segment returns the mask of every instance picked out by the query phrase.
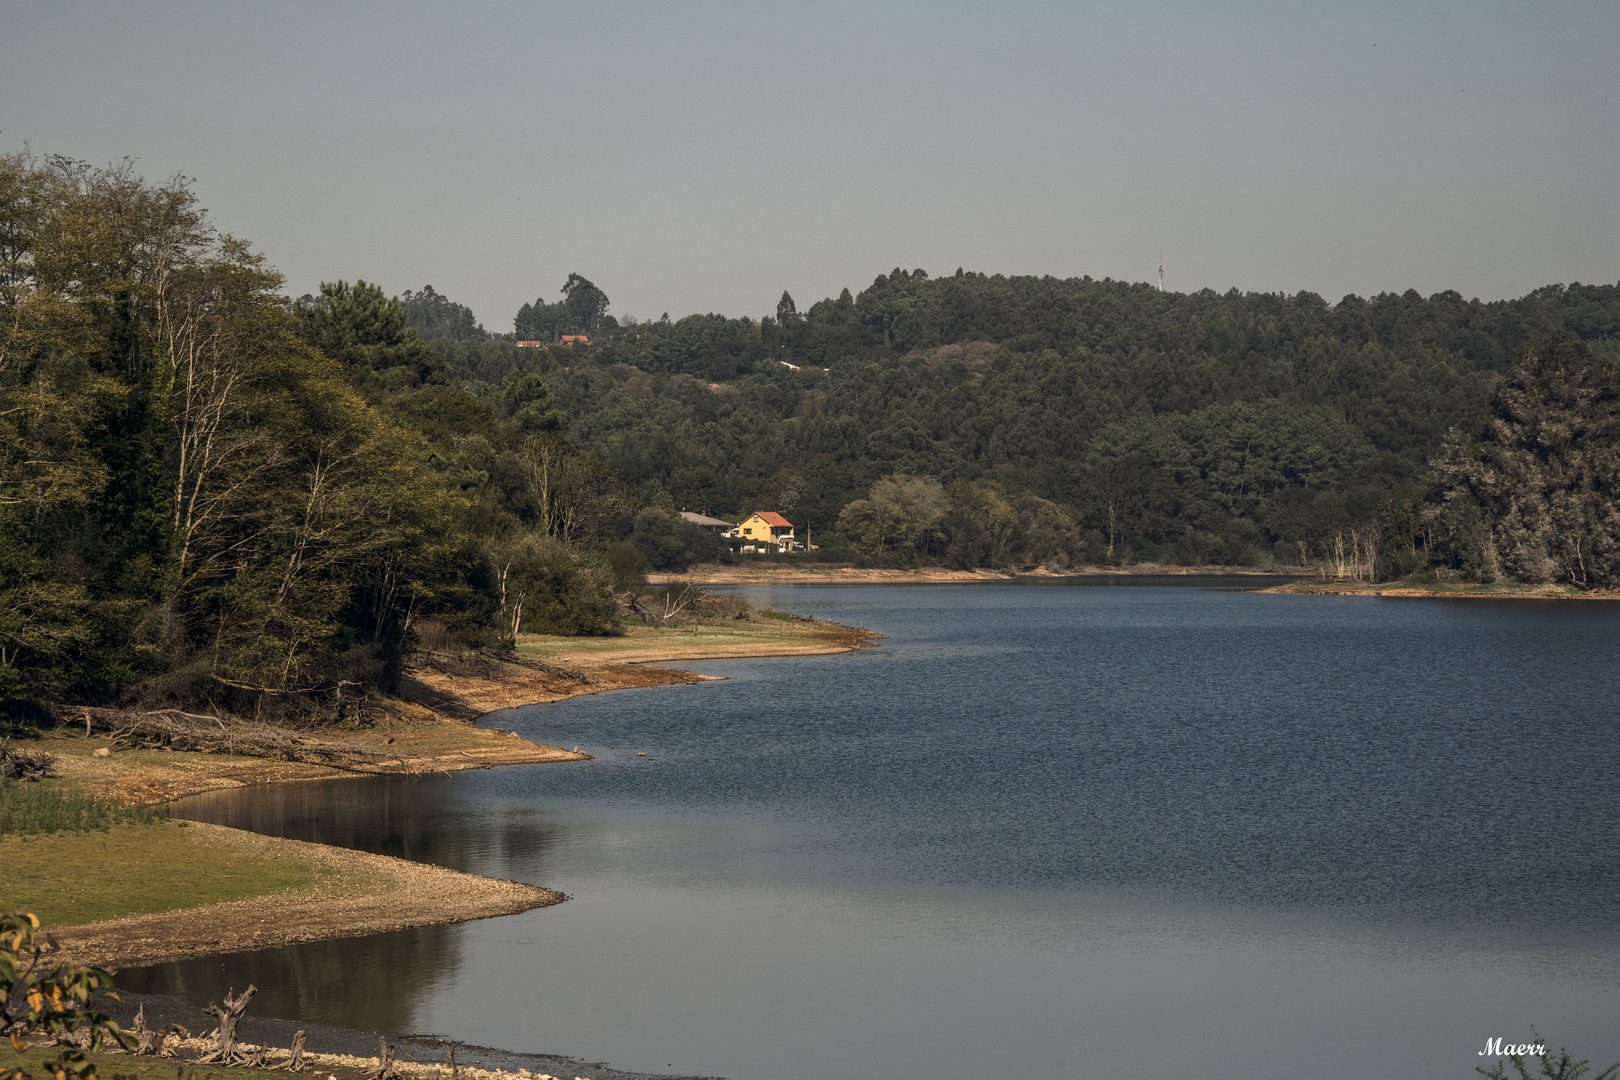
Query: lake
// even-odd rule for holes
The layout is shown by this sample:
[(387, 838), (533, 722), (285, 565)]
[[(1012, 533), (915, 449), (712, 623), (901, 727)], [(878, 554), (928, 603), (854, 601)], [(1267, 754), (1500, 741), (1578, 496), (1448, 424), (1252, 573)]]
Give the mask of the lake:
[(1250, 593), (1251, 581), (1182, 578), (895, 587), (793, 586), (739, 590), (753, 602), (883, 631), (880, 647), (838, 656), (684, 664), (727, 681), (619, 692), (508, 711), (489, 719), (539, 741), (589, 750), (597, 760), (420, 778), (369, 778), (245, 789), (182, 800), (178, 815), (402, 856), (565, 890), (569, 903), (512, 917), (170, 965), (120, 975), (120, 984), (203, 1001), (251, 978), (262, 990), (254, 1012), (606, 1061), (619, 1068), (771, 1080), (833, 1077), (1142, 1076), (1378, 1078), (1474, 1076), (1486, 1038), (1528, 1042), (1530, 1028), (1604, 1067), (1620, 1057), (1620, 604), (1305, 596)]

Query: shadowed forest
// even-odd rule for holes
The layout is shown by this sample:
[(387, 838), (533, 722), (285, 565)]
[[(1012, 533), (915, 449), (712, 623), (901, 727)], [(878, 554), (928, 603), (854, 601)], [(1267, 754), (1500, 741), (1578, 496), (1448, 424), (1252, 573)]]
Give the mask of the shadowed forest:
[(737, 557), (677, 516), (687, 509), (734, 520), (758, 509), (782, 512), (819, 549), (794, 558), (886, 565), (988, 567), (1174, 564), (1319, 567), (1336, 576), (1565, 583), (1583, 590), (1620, 584), (1620, 285), (1555, 285), (1489, 304), (1450, 293), (1356, 297), (1168, 291), (1123, 282), (897, 270), (800, 310), (789, 294), (759, 320), (703, 314), (645, 320), (613, 315), (606, 291), (578, 273), (516, 312), (510, 333), (486, 331), (468, 308), (429, 287), (397, 297), (342, 277), (295, 301), (252, 246), (218, 230), (183, 182), (149, 184), (129, 169), (13, 154), (0, 164), (0, 692), (15, 707), (60, 700), (262, 702), (265, 696), (388, 687), (427, 620), (469, 642), (498, 646), (524, 631), (613, 634), (645, 572)]

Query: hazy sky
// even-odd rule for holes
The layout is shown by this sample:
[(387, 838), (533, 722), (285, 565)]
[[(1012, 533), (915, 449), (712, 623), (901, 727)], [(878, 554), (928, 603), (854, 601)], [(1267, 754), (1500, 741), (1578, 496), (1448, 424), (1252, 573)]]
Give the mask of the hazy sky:
[(100, 163), (131, 155), (150, 179), (186, 173), (220, 226), (262, 247), (297, 295), (328, 279), (365, 277), (394, 292), (430, 283), (503, 332), (522, 301), (556, 296), (569, 271), (588, 275), (612, 297), (614, 314), (769, 313), (785, 287), (802, 306), (896, 267), (1151, 280), (1163, 249), (1167, 287), (1362, 293), (1454, 290), (1492, 300), (1551, 283), (1620, 281), (1620, 3), (1358, 2), (1354, 3), (572, 3), (0, 3), (0, 149), (59, 153)]

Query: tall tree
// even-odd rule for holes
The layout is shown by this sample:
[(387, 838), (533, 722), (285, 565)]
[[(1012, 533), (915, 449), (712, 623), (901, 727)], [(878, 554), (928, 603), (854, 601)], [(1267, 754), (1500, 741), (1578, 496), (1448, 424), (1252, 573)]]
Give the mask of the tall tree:
[(792, 297), (785, 289), (776, 308), (776, 319), (778, 323), (784, 326), (800, 320), (800, 316)]
[(1475, 504), (1487, 528), (1483, 566), (1527, 582), (1565, 581), (1580, 587), (1620, 584), (1620, 362), (1598, 354), (1569, 333), (1559, 333), (1523, 348), (1518, 363), (1491, 395), (1483, 413), (1457, 430), (1437, 462), (1449, 501)]
[(571, 273), (562, 289), (565, 305), (574, 325), (580, 332), (589, 333), (594, 332), (603, 319), (609, 306), (609, 299), (606, 294), (587, 279), (576, 273)]

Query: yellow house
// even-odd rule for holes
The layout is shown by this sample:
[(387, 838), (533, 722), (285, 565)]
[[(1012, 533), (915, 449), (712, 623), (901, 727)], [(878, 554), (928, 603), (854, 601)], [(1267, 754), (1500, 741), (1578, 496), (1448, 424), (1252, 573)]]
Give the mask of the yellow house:
[(777, 546), (785, 550), (793, 545), (794, 527), (785, 517), (773, 512), (757, 512), (748, 517), (736, 527), (735, 535), (742, 539)]

